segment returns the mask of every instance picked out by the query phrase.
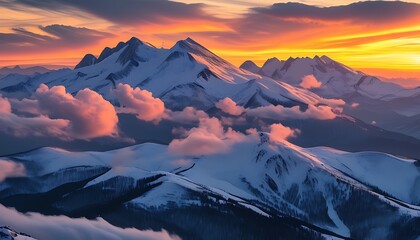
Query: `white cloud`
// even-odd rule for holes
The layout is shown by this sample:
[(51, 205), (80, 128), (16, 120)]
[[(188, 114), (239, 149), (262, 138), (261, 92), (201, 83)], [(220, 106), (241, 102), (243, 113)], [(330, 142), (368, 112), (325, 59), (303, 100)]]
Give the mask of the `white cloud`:
[(37, 213), (33, 213), (23, 214), (16, 211), (15, 209), (7, 208), (0, 204), (0, 224), (11, 226), (14, 230), (28, 234), (35, 238), (42, 240), (79, 240), (90, 239), (113, 240), (170, 240), (181, 239), (178, 237), (172, 236), (163, 230), (159, 232), (152, 231), (150, 230), (142, 231), (132, 228), (123, 229), (112, 225), (101, 218), (94, 220), (90, 220), (83, 218), (79, 218), (75, 219), (64, 216), (47, 216)]

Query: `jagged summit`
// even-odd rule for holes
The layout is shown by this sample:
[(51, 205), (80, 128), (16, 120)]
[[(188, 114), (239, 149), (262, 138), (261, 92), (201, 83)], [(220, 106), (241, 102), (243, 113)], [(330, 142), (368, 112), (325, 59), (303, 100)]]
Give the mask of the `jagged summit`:
[(257, 73), (261, 70), (260, 69), (253, 61), (250, 60), (245, 61), (243, 64), (242, 63), (240, 67), (241, 69), (245, 69), (253, 73)]
[(128, 62), (127, 58), (128, 59), (129, 59), (134, 56), (135, 51), (139, 45), (144, 45), (144, 43), (139, 39), (135, 37), (131, 37), (127, 42), (119, 42), (114, 48), (106, 47), (103, 49), (98, 58), (97, 58), (92, 54), (86, 54), (80, 62), (76, 65), (75, 69), (93, 65), (101, 62), (113, 54), (119, 51), (125, 47), (126, 47), (130, 48), (124, 54), (124, 58), (123, 56), (120, 60), (119, 58), (120, 63), (124, 64)]

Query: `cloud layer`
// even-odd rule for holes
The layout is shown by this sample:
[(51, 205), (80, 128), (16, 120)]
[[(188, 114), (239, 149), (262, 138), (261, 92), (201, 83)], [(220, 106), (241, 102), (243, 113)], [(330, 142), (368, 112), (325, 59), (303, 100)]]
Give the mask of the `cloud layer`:
[(116, 112), (112, 104), (104, 99), (101, 95), (89, 89), (85, 89), (80, 91), (74, 96), (66, 92), (65, 86), (55, 86), (50, 88), (42, 83), (32, 97), (34, 99), (25, 99), (21, 101), (13, 100), (14, 106), (20, 108), (16, 110), (36, 115), (33, 117), (29, 117), (17, 115), (11, 111), (10, 102), (6, 99), (0, 97), (0, 121), (1, 123), (0, 130), (19, 136), (33, 135), (38, 136), (55, 136), (66, 140), (79, 139), (88, 139), (107, 136), (118, 136), (118, 128), (117, 130), (118, 118)]
[(45, 240), (53, 240), (60, 239), (65, 240), (92, 239), (115, 240), (170, 240), (181, 239), (177, 237), (169, 235), (166, 231), (155, 232), (150, 230), (142, 231), (132, 228), (128, 228), (124, 229), (113, 226), (101, 218), (94, 220), (90, 220), (83, 218), (75, 219), (63, 216), (47, 216), (37, 213), (22, 214), (13, 209), (4, 207), (3, 205), (0, 205), (0, 220), (1, 224), (11, 226), (14, 230), (28, 234), (35, 238)]
[(216, 107), (224, 112), (234, 116), (238, 116), (242, 114), (245, 110), (243, 107), (237, 105), (232, 99), (228, 98), (224, 98), (216, 103)]
[(165, 107), (163, 102), (158, 98), (153, 98), (152, 93), (146, 90), (142, 90), (137, 87), (133, 89), (132, 87), (126, 84), (118, 84), (114, 91), (121, 106), (120, 110), (121, 112), (130, 113), (136, 114), (137, 118), (146, 121), (160, 121), (164, 115), (165, 111)]
[(13, 162), (12, 161), (0, 160), (0, 182), (9, 177), (15, 177), (24, 176), (25, 174), (25, 168), (22, 164)]
[(117, 134), (117, 128), (118, 118), (115, 110), (112, 104), (104, 99), (101, 95), (89, 89), (84, 89), (80, 91), (73, 97), (71, 94), (67, 93), (65, 87), (61, 86), (55, 86), (50, 88), (42, 83), (34, 95), (34, 97), (38, 102), (39, 112), (53, 119), (64, 119), (69, 121), (68, 131), (71, 137), (78, 138), (92, 138), (106, 136), (112, 136)]
[(227, 152), (234, 143), (243, 140), (245, 136), (241, 133), (235, 131), (231, 128), (229, 128), (225, 131), (221, 123), (218, 119), (213, 117), (214, 118), (204, 118), (200, 119), (199, 126), (191, 129), (183, 133), (184, 139), (176, 139), (172, 141), (169, 145), (169, 150), (172, 154), (181, 155), (191, 155), (189, 156), (203, 155), (221, 153)]
[(321, 87), (322, 83), (318, 81), (316, 77), (313, 75), (308, 75), (303, 77), (301, 82), (300, 85), (302, 88), (309, 89), (317, 88)]
[(246, 111), (249, 116), (276, 120), (297, 119), (309, 119), (328, 120), (333, 119), (337, 116), (334, 112), (332, 108), (328, 106), (320, 106), (308, 105), (308, 108), (304, 111), (300, 110), (299, 106), (296, 106), (289, 108), (284, 107), (280, 105), (275, 106), (270, 104), (269, 106), (265, 106), (259, 107), (252, 109), (247, 109)]
[(276, 124), (272, 124), (270, 127), (270, 140), (274, 141), (275, 142), (282, 142), (292, 137), (296, 137), (296, 135), (301, 131), (294, 129), (292, 129), (281, 124), (282, 123), (278, 123)]

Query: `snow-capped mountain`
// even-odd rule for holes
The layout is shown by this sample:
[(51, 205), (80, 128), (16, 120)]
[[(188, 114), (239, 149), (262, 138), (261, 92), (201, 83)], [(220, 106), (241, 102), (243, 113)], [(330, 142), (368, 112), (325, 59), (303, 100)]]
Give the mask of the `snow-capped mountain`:
[(415, 120), (420, 117), (420, 109), (418, 105), (420, 101), (420, 87), (409, 89), (404, 88), (396, 84), (382, 81), (379, 78), (362, 73), (331, 59), (326, 56), (320, 57), (316, 56), (313, 58), (290, 58), (285, 61), (274, 58), (268, 59), (261, 68), (249, 61), (242, 65), (241, 68), (261, 75), (270, 77), (281, 82), (285, 82), (297, 87), (302, 87), (304, 78), (308, 76), (312, 76), (312, 83), (316, 83), (314, 87), (308, 87), (313, 92), (322, 97), (329, 98), (337, 98), (345, 100), (349, 105), (344, 107), (345, 113), (358, 118), (368, 123), (373, 123), (385, 129), (420, 138), (419, 122)]
[(107, 99), (113, 101), (114, 99), (111, 89), (118, 83), (126, 83), (134, 87), (138, 87), (152, 92), (154, 96), (162, 99), (168, 107), (177, 108), (194, 105), (198, 108), (206, 109), (214, 106), (215, 102), (222, 98), (229, 97), (239, 104), (246, 106), (257, 106), (273, 104), (279, 104), (289, 106), (311, 104), (326, 103), (326, 100), (311, 92), (300, 88), (295, 88), (288, 84), (275, 81), (270, 78), (254, 74), (234, 66), (211, 52), (190, 38), (178, 42), (170, 49), (157, 48), (136, 38), (132, 38), (125, 43), (121, 42), (114, 48), (105, 48), (98, 58), (88, 53), (73, 71), (59, 71), (17, 81), (13, 85), (11, 81), (0, 81), (0, 91), (6, 96), (23, 96), (35, 91), (39, 84), (44, 83), (49, 86), (58, 85), (64, 85), (68, 91), (74, 93), (85, 88), (89, 88), (98, 92)]
[(20, 233), (15, 231), (9, 227), (5, 226), (0, 226), (0, 240), (37, 240), (24, 233)]
[(23, 68), (17, 65), (18, 66), (12, 67), (6, 67), (0, 68), (0, 75), (6, 76), (7, 75), (12, 74), (29, 75), (38, 74), (42, 74), (51, 71), (51, 70), (44, 67), (38, 66)]
[[(264, 221), (271, 219), (294, 219), (296, 226), (304, 226), (318, 233), (357, 239), (392, 239), (396, 236), (407, 238), (419, 236), (419, 229), (414, 229), (420, 216), (420, 169), (417, 161), (374, 152), (349, 153), (322, 147), (304, 149), (288, 142), (274, 143), (266, 132), (256, 135), (250, 135), (243, 141), (236, 144), (227, 152), (210, 155), (198, 155), (194, 157), (172, 155), (166, 145), (144, 144), (107, 152), (70, 152), (53, 148), (46, 148), (11, 156), (4, 159), (25, 165), (26, 177), (9, 178), (0, 184), (0, 202), (24, 211), (39, 210), (76, 216), (93, 216), (110, 214), (117, 205), (131, 213), (123, 218), (137, 214), (155, 214), (155, 221), (163, 221), (176, 229), (175, 233), (182, 236), (184, 227), (179, 220), (170, 216), (187, 208), (191, 211), (209, 209), (218, 209), (218, 214), (228, 214), (240, 210), (247, 212), (252, 219), (260, 218)], [(163, 220), (157, 216), (166, 216)], [(401, 227), (395, 228), (396, 222)]]
[(246, 64), (240, 67), (246, 70), (288, 83), (295, 86), (300, 86), (304, 77), (312, 74), (322, 85), (318, 88), (311, 89), (316, 93), (324, 97), (340, 98), (345, 99), (353, 95), (358, 94), (374, 99), (389, 100), (404, 97), (411, 97), (420, 95), (420, 88), (406, 89), (396, 84), (382, 81), (376, 77), (365, 74), (359, 71), (354, 70), (326, 56), (316, 57), (312, 58), (290, 58), (285, 61), (274, 58), (268, 59), (261, 68), (255, 68), (248, 60)]

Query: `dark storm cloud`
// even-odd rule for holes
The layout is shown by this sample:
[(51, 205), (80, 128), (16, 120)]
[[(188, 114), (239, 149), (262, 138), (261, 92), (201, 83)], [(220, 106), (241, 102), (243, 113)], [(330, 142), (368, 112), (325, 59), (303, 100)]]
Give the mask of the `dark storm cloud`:
[(188, 4), (165, 0), (81, 0), (46, 0), (42, 1), (36, 0), (0, 0), (0, 6), (17, 9), (19, 5), (23, 5), (43, 9), (58, 11), (62, 12), (71, 10), (71, 8), (75, 8), (113, 22), (123, 24), (134, 24), (144, 22), (173, 19), (208, 18), (203, 10), (204, 4)]
[(24, 53), (29, 50), (34, 51), (44, 51), (47, 49), (65, 49), (69, 47), (84, 46), (93, 44), (102, 39), (113, 36), (112, 34), (86, 28), (80, 28), (62, 25), (50, 25), (38, 27), (47, 34), (45, 35), (35, 33), (22, 28), (13, 28), (13, 33), (0, 33), (0, 52), (5, 53)]
[(279, 3), (275, 4), (270, 7), (260, 8), (253, 8), (253, 12), (256, 14), (265, 14), (278, 17), (287, 18), (305, 18), (330, 21), (339, 20), (347, 20), (373, 22), (388, 22), (416, 15), (420, 13), (420, 4), (395, 1), (367, 1), (365, 2), (359, 2), (348, 5), (328, 7), (321, 7), (313, 6), (297, 3)]

